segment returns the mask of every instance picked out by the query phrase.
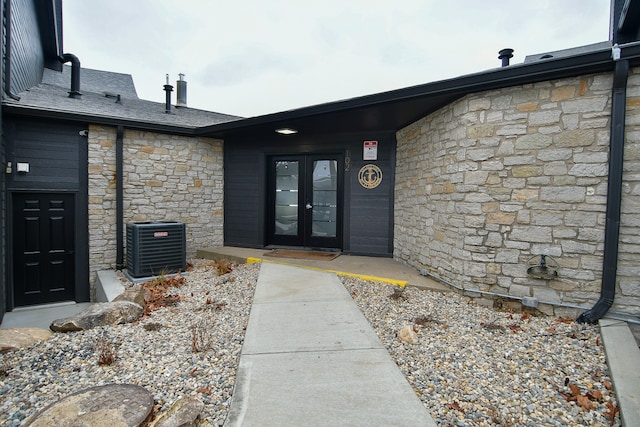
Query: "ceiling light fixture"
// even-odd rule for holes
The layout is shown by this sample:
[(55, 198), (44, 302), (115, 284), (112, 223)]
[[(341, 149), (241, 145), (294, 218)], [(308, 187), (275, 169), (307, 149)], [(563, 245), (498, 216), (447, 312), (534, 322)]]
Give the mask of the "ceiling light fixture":
[(294, 129), (288, 128), (279, 128), (281, 129), (276, 129), (276, 132), (285, 135), (289, 135), (298, 133), (298, 131)]

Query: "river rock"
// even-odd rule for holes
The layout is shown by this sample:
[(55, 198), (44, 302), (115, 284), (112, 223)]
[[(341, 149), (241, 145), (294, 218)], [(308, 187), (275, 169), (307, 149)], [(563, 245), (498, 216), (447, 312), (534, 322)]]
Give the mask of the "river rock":
[(9, 329), (0, 329), (0, 352), (15, 350), (20, 348), (27, 347), (32, 344), (49, 339), (53, 332), (39, 328), (11, 328)]
[(98, 326), (113, 326), (118, 324), (129, 323), (139, 319), (143, 312), (143, 308), (138, 304), (128, 301), (116, 301), (118, 302), (97, 303), (92, 305), (87, 309), (76, 315), (65, 318), (54, 320), (50, 326), (50, 329), (56, 332), (64, 332), (77, 331), (91, 329)]
[(204, 409), (204, 403), (195, 397), (187, 396), (177, 400), (165, 414), (155, 425), (155, 427), (189, 427), (194, 426), (196, 421)]
[(418, 336), (410, 325), (406, 325), (398, 332), (397, 336), (400, 341), (411, 344), (417, 344), (418, 342)]
[(110, 384), (102, 386), (89, 388), (70, 395), (46, 407), (37, 413), (26, 422), (23, 426), (36, 427), (48, 427), (52, 426), (61, 427), (138, 427), (149, 417), (153, 409), (154, 401), (153, 395), (142, 387), (131, 384)]

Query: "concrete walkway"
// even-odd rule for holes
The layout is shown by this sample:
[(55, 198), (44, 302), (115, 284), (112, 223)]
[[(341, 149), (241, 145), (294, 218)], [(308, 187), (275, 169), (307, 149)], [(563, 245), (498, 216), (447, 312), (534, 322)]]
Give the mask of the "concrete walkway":
[(436, 425), (338, 278), (336, 274), (277, 264), (262, 263), (241, 356), (231, 408), (224, 426), (368, 426), (432, 426)]
[(0, 329), (23, 328), (39, 328), (49, 330), (49, 327), (54, 320), (75, 315), (88, 308), (92, 303), (80, 303), (69, 302), (16, 309), (14, 311), (5, 313), (1, 324)]
[(440, 292), (451, 292), (449, 287), (426, 276), (421, 275), (419, 271), (397, 261), (392, 258), (343, 255), (331, 260), (323, 260), (283, 258), (272, 256), (270, 249), (259, 249), (228, 247), (224, 246), (201, 249), (196, 252), (198, 257), (209, 259), (225, 259), (240, 263), (250, 262), (271, 262), (333, 272), (339, 275), (358, 277), (367, 280), (379, 281), (401, 286), (413, 286)]

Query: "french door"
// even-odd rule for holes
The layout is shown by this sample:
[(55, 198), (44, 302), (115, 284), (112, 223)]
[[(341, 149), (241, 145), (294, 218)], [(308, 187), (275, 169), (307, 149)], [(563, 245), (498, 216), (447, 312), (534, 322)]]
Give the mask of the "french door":
[(290, 155), (270, 157), (268, 168), (269, 197), (268, 206), (268, 243), (272, 245), (299, 246), (313, 248), (342, 248), (342, 214), (343, 158), (339, 155), (317, 155)]

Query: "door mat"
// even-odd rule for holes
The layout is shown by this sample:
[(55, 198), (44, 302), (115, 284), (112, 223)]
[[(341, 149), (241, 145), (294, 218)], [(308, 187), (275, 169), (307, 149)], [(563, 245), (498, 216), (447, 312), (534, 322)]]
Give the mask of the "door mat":
[(265, 256), (285, 258), (299, 259), (318, 260), (324, 260), (329, 261), (335, 259), (341, 254), (337, 252), (309, 251), (299, 250), (276, 249), (273, 250), (265, 253)]

